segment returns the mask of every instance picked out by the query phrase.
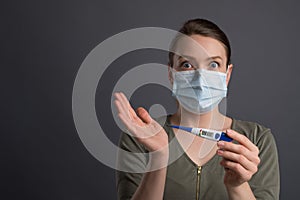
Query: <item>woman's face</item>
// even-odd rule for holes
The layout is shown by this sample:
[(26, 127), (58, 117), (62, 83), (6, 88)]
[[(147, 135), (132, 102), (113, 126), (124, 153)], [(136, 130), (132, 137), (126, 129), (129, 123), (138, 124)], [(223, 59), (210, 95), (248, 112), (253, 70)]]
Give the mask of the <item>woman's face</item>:
[(232, 65), (226, 66), (227, 62), (226, 50), (222, 43), (215, 39), (214, 38), (206, 37), (199, 35), (195, 34), (190, 36), (194, 40), (187, 39), (179, 40), (176, 45), (176, 52), (179, 54), (175, 54), (173, 58), (173, 69), (177, 71), (185, 71), (199, 69), (204, 69), (226, 73), (227, 71), (227, 79), (226, 81), (228, 85), (232, 70)]

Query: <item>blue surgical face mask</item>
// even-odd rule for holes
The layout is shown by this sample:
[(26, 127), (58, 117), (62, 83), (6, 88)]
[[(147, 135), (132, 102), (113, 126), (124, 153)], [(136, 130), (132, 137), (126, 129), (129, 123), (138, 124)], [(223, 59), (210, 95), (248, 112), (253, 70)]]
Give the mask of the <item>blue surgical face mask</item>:
[(187, 71), (176, 71), (171, 68), (173, 76), (173, 94), (177, 99), (182, 107), (188, 111), (194, 113), (198, 114), (202, 114), (210, 111), (214, 109), (221, 101), (227, 94), (226, 75), (228, 74), (219, 72), (202, 69), (193, 70)]

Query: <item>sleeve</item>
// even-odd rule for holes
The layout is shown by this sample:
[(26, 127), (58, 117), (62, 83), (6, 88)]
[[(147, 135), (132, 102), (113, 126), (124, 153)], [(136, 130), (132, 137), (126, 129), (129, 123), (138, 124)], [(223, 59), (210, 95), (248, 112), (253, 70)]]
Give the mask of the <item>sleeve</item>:
[(142, 179), (143, 173), (141, 173), (145, 170), (147, 162), (147, 152), (145, 148), (140, 144), (132, 137), (126, 133), (122, 133), (119, 143), (119, 149), (118, 156), (117, 160), (118, 170), (116, 170), (116, 179), (117, 195), (119, 200), (131, 199), (135, 192), (138, 186)]
[(259, 149), (259, 156), (261, 161), (258, 167), (258, 171), (252, 178), (249, 183), (255, 196), (258, 200), (279, 200), (280, 182), (279, 166), (277, 149), (274, 137), (271, 133), (270, 129), (264, 129), (264, 131), (259, 134), (256, 144)]

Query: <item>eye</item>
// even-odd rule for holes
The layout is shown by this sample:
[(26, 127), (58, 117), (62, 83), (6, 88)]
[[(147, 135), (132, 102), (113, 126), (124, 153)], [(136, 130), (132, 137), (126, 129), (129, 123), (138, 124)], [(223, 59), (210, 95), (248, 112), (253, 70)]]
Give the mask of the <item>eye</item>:
[(185, 69), (189, 69), (193, 68), (193, 65), (186, 61), (185, 61), (181, 63), (180, 66), (181, 67)]
[(215, 69), (219, 67), (220, 66), (218, 62), (214, 61), (212, 61), (209, 65), (209, 67)]

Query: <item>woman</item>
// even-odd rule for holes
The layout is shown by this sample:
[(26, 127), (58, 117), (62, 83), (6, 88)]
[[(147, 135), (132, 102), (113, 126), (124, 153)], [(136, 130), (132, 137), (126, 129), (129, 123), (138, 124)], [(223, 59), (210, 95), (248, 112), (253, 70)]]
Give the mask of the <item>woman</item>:
[[(230, 62), (231, 51), (229, 42), (223, 31), (216, 25), (208, 20), (200, 19), (194, 19), (186, 22), (179, 32), (188, 36), (201, 47), (197, 47), (179, 34), (174, 40), (169, 55), (169, 78), (173, 88), (173, 95), (177, 98), (178, 106), (177, 112), (168, 116), (166, 121), (152, 119), (146, 110), (141, 107), (134, 111), (123, 93), (115, 93), (115, 104), (118, 110), (118, 114), (121, 120), (132, 135), (123, 133), (120, 142), (120, 148), (130, 152), (156, 152), (146, 158), (149, 165), (143, 164), (145, 168), (150, 166), (154, 170), (150, 170), (144, 173), (117, 172), (118, 199), (210, 199), (236, 199), (240, 200), (247, 199), (279, 199), (279, 171), (277, 151), (275, 142), (270, 130), (256, 123), (237, 120), (224, 115), (219, 110), (218, 105), (227, 92), (227, 88), (232, 72), (233, 66)], [(235, 142), (227, 142), (223, 141), (213, 142), (200, 137), (196, 137), (181, 130), (171, 129), (170, 124), (206, 128), (225, 131)], [(175, 141), (173, 146), (169, 145), (171, 140)], [(119, 162), (124, 162), (124, 158), (120, 157)], [(170, 159), (176, 157), (175, 161), (170, 162)]]

